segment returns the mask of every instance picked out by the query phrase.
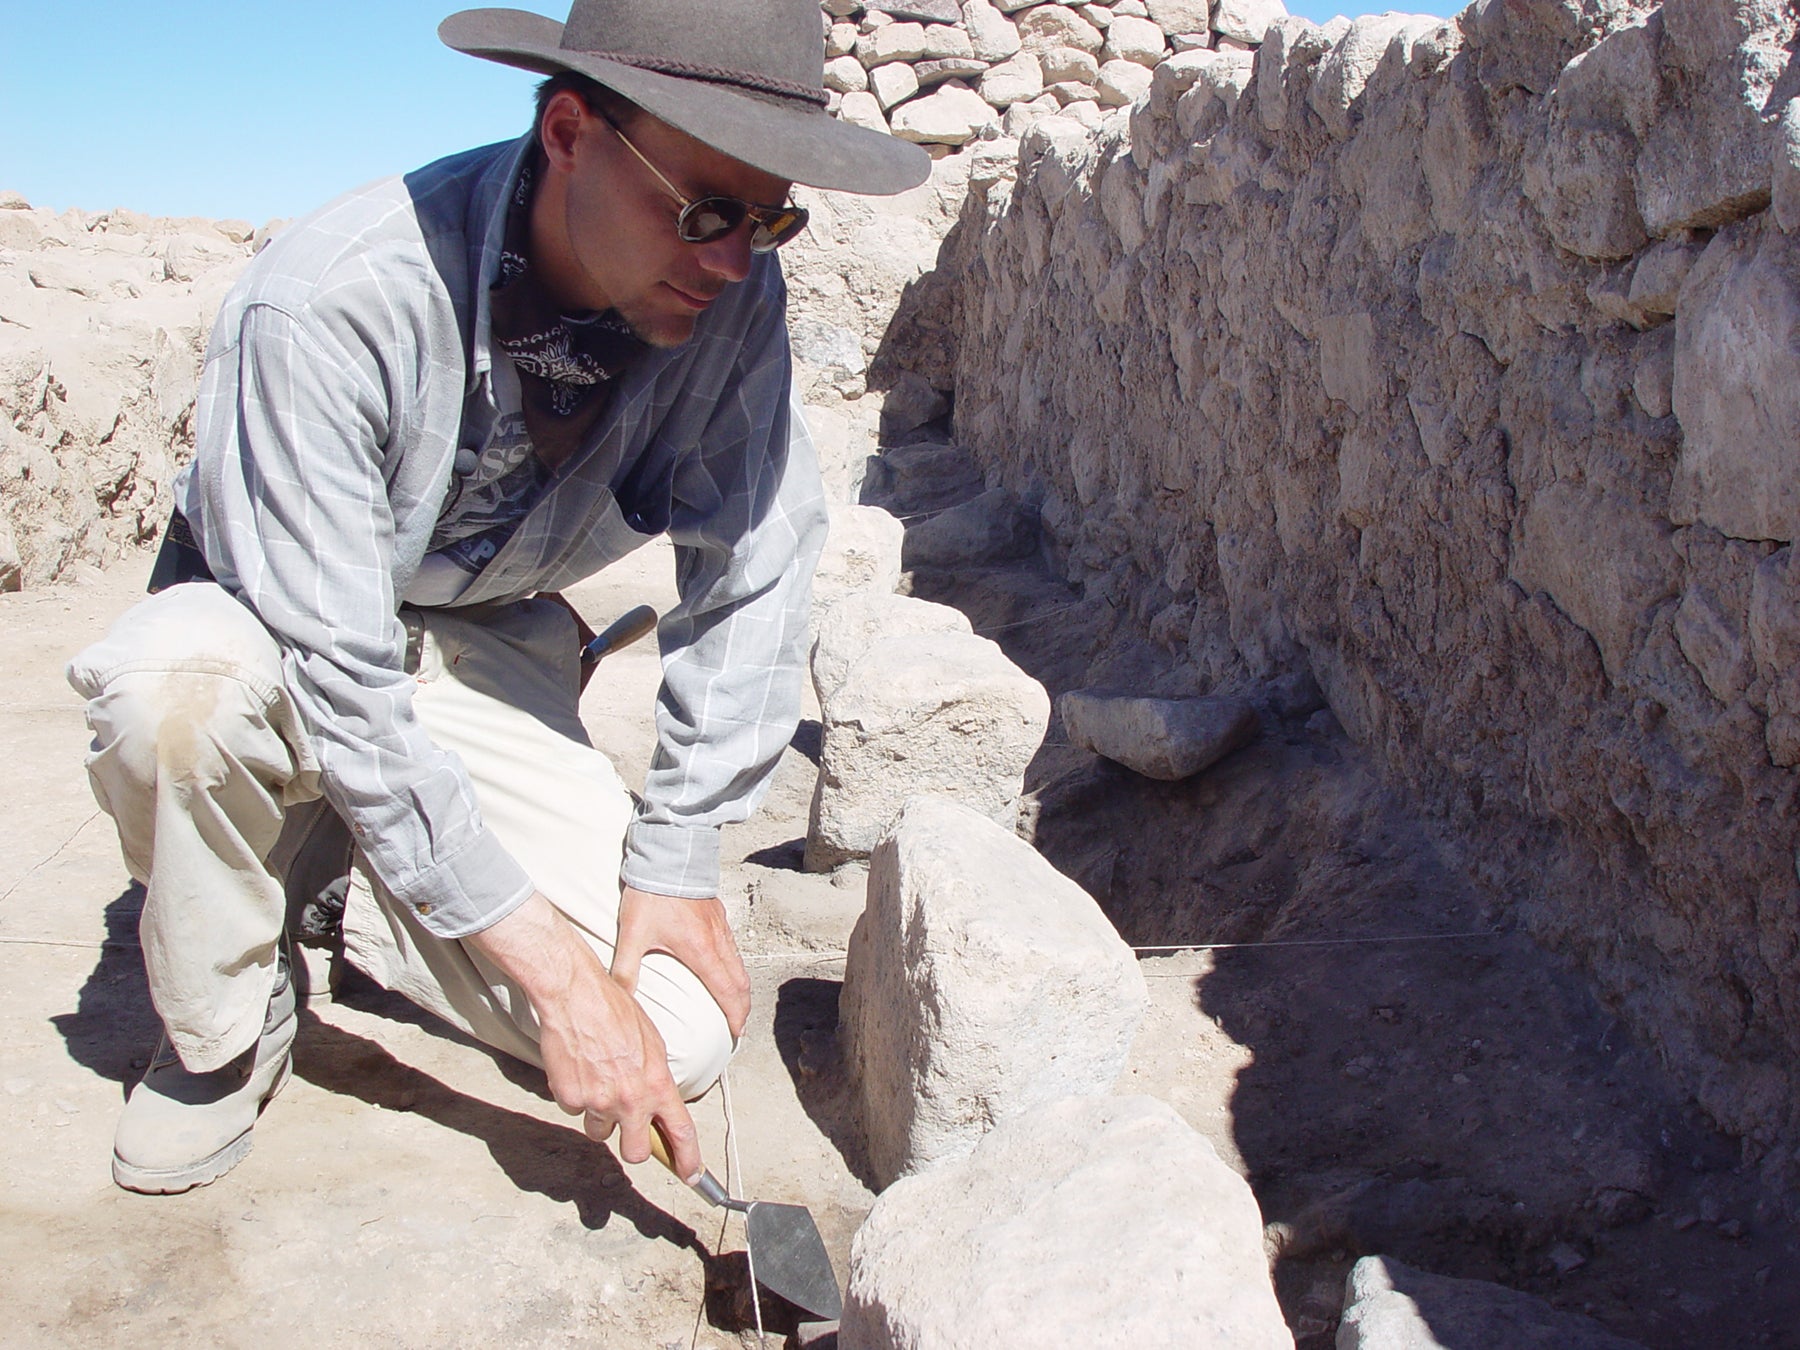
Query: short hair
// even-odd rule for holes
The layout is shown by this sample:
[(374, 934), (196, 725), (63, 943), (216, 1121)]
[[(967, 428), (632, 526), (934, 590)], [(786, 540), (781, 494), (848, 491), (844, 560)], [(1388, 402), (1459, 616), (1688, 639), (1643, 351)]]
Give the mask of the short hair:
[(561, 91), (575, 92), (591, 111), (606, 117), (622, 128), (627, 128), (643, 113), (641, 108), (615, 91), (586, 75), (566, 70), (549, 76), (538, 84), (535, 95), (534, 129), (540, 136), (544, 116), (550, 102)]

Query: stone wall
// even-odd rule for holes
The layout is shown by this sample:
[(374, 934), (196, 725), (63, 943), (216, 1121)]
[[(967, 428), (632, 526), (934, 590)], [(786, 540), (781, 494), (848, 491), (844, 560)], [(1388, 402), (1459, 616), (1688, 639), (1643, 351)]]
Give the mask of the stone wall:
[(158, 536), (168, 513), (168, 481), (192, 445), (191, 417), (205, 337), (218, 302), (253, 249), (251, 228), (238, 222), (153, 219), (130, 211), (50, 213), (13, 194), (0, 194), (0, 591), (55, 581), (80, 564), (100, 565)]
[(1389, 14), (1325, 26), (1278, 18), (1258, 49), (1170, 53), (1142, 98), (1092, 127), (1059, 115), (1038, 120), (1015, 142), (991, 141), (934, 283), (950, 296), (956, 430), (998, 481), (1038, 503), (1056, 564), (1091, 597), (1125, 608), (1166, 654), (1162, 693), (1197, 692), (1310, 670), (1351, 735), (1441, 817), (1472, 868), (1544, 940), (1581, 958), (1632, 1025), (1652, 1039), (1714, 1117), (1791, 1177), (1800, 1124), (1800, 883), (1795, 879), (1800, 738), (1800, 106), (1795, 9), (1776, 0), (1678, 0), (1640, 9), (1600, 0), (1480, 0), (1451, 22)]

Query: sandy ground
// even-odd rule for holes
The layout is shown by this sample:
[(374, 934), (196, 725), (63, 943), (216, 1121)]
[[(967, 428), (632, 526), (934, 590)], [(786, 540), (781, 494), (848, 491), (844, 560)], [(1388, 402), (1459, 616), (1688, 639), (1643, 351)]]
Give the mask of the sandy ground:
[[(1348, 1264), (1361, 1252), (1384, 1251), (1440, 1273), (1503, 1279), (1657, 1347), (1800, 1344), (1800, 1257), (1783, 1212), (1567, 970), (1482, 909), (1445, 868), (1439, 843), (1374, 784), (1327, 715), (1272, 727), (1261, 743), (1190, 785), (1147, 784), (1057, 744), (1055, 728), (1028, 781), (1039, 846), (1092, 890), (1134, 944), (1253, 944), (1145, 955), (1154, 1006), (1120, 1088), (1167, 1098), (1252, 1180), (1272, 1227), (1278, 1288), (1303, 1350), (1330, 1345)], [(628, 1169), (569, 1125), (531, 1070), (501, 1060), (355, 979), (302, 1014), (294, 1080), (259, 1123), (253, 1155), (221, 1183), (179, 1197), (145, 1198), (114, 1189), (107, 1170), (114, 1116), (156, 1040), (134, 937), (139, 904), (80, 769), (87, 733), (61, 663), (141, 592), (140, 561), (47, 592), (0, 596), (0, 725), (13, 769), (0, 783), (8, 846), (0, 852), (0, 1257), (0, 1345), (170, 1344), (283, 1347), (343, 1334), (371, 1347), (482, 1344), (691, 1347), (756, 1344), (740, 1230), (652, 1164)], [(758, 818), (728, 833), (726, 886), (756, 986), (752, 1027), (732, 1074), (741, 1194), (810, 1206), (839, 1268), (871, 1201), (833, 1038), (842, 948), (862, 900), (860, 876), (812, 877), (797, 872), (819, 731), (805, 723)], [(1103, 645), (1056, 587), (1018, 568), (938, 586), (1054, 690), (1091, 675), (1084, 654)], [(648, 757), (656, 661), (648, 643), (609, 660), (583, 702), (589, 728), (634, 783)], [(667, 602), (668, 552), (657, 545), (572, 595), (597, 626), (642, 600)], [(695, 1109), (710, 1164), (726, 1173), (725, 1114), (717, 1092)], [(794, 1314), (765, 1302), (769, 1345), (783, 1345)]]

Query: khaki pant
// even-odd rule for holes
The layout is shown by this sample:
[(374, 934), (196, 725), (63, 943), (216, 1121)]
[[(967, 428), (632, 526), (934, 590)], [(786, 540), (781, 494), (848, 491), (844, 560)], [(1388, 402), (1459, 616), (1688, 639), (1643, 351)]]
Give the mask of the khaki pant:
[[(252, 613), (215, 584), (174, 586), (138, 604), (69, 664), (69, 681), (86, 699), (95, 742), (87, 766), (97, 800), (116, 822), (127, 868), (148, 890), (140, 930), (151, 996), (184, 1065), (199, 1073), (220, 1066), (256, 1042), (271, 989), (287, 905), (281, 875), (321, 807), (318, 767), (284, 684), (278, 646)], [(609, 760), (590, 744), (577, 716), (577, 636), (570, 614), (550, 601), (525, 601), (468, 622), (441, 611), (427, 613), (413, 707), (434, 742), (459, 756), (471, 778), (483, 819), (551, 901), (609, 964), (617, 925), (623, 837), (634, 807)], [(498, 1049), (539, 1064), (537, 1021), (523, 993), (468, 944), (435, 937), (362, 866), (358, 858), (344, 920), (345, 956), (371, 977)], [(733, 1044), (722, 1012), (695, 976), (668, 955), (652, 954), (644, 960), (637, 998), (666, 1042), (674, 1081), (688, 1100), (702, 1094), (725, 1069)]]

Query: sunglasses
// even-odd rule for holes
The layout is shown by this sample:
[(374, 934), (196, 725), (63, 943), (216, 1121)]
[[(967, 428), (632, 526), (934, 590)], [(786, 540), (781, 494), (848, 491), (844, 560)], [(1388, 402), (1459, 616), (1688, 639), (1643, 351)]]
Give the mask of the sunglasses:
[(677, 221), (677, 237), (690, 244), (705, 244), (729, 235), (748, 219), (754, 223), (749, 242), (753, 253), (770, 253), (798, 235), (807, 226), (809, 215), (806, 209), (792, 205), (774, 206), (758, 205), (728, 195), (709, 195), (696, 200), (686, 197), (631, 141), (608, 115), (596, 111), (631, 153), (647, 168), (682, 206)]

